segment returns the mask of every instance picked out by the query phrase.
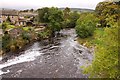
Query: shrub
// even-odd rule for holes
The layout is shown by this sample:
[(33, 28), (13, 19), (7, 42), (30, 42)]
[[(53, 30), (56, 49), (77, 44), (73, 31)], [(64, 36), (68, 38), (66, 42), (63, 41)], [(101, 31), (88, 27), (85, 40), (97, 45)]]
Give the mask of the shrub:
[(2, 38), (2, 49), (5, 51), (9, 51), (9, 46), (8, 45), (10, 42), (11, 41), (10, 36), (9, 34), (5, 34)]
[(97, 20), (95, 16), (93, 15), (95, 14), (89, 13), (83, 13), (79, 16), (81, 17), (77, 20), (77, 24), (75, 28), (76, 30), (76, 32), (80, 38), (86, 38), (93, 35), (93, 31), (94, 32)]
[(24, 32), (22, 33), (22, 37), (25, 41), (26, 40), (30, 41), (30, 33)]
[(44, 30), (46, 31), (40, 32), (38, 34), (39, 39), (44, 39), (49, 37), (50, 35), (50, 31), (48, 30)]
[(108, 27), (104, 28), (104, 33), (101, 37), (100, 34), (96, 34), (99, 36), (96, 36), (96, 40), (97, 40), (102, 43), (98, 44), (96, 44), (95, 52), (94, 56), (95, 54), (95, 57), (92, 63), (93, 64), (89, 66), (84, 69), (84, 73), (89, 73), (90, 75), (90, 77), (105, 78), (118, 78), (119, 74), (120, 74), (119, 71), (118, 66), (119, 68), (118, 63), (118, 52), (119, 54), (118, 49), (119, 45), (118, 44), (118, 29), (119, 29), (117, 25), (117, 23), (113, 23), (115, 24), (111, 26), (113, 27), (107, 28)]

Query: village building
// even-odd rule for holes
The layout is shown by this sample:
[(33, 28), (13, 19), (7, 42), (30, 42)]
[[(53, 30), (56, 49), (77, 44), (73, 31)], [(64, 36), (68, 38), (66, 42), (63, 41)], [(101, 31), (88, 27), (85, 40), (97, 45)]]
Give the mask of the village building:
[(5, 22), (6, 22), (8, 18), (10, 18), (10, 22), (16, 26), (22, 26), (31, 25), (34, 23), (30, 20), (38, 14), (34, 12), (21, 12), (17, 10), (5, 9), (0, 9), (0, 23)]
[(36, 12), (19, 12), (19, 17), (22, 18), (32, 18), (38, 15), (37, 14)]
[(6, 9), (0, 9), (0, 23), (5, 22), (6, 22), (7, 19), (10, 18), (11, 23), (16, 24), (14, 23), (18, 22), (18, 17), (19, 19), (18, 13), (20, 13), (16, 10)]
[(33, 23), (32, 19), (38, 14), (34, 12), (19, 12), (19, 22), (18, 22), (21, 27), (22, 25), (25, 26), (33, 26), (34, 21)]

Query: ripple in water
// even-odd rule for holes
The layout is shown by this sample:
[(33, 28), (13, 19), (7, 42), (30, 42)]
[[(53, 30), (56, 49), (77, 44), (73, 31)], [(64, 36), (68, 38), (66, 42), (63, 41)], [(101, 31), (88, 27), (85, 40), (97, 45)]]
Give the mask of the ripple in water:
[[(6, 62), (2, 64), (0, 64), (0, 75), (5, 74), (10, 72), (8, 69), (7, 72), (3, 72), (2, 69), (6, 67), (14, 65), (20, 63), (32, 61), (36, 59), (36, 57), (41, 55), (42, 53), (39, 52), (39, 50), (36, 50), (32, 49), (34, 50), (28, 49), (30, 50), (27, 50), (23, 53), (25, 54), (19, 55), (21, 56), (16, 57), (13, 59), (11, 59)], [(33, 46), (34, 46), (34, 45), (33, 44)]]

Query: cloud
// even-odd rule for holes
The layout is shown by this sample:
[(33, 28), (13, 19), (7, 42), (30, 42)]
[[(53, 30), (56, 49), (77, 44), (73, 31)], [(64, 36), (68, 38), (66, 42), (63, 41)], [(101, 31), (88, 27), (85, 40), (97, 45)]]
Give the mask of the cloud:
[(0, 8), (6, 8), (21, 9), (33, 8), (37, 9), (35, 8), (48, 7), (53, 7), (51, 6), (58, 7), (70, 7), (73, 8), (71, 7), (76, 8), (86, 8), (95, 9), (95, 6), (100, 2), (104, 0), (83, 0), (85, 1), (81, 0), (1, 0)]

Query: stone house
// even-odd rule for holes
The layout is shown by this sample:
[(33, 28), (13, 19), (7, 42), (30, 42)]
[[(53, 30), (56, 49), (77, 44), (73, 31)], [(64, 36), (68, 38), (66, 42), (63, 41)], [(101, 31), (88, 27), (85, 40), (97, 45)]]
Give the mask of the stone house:
[(8, 21), (7, 20), (9, 16), (11, 23), (12, 23), (17, 26), (26, 26), (28, 23), (28, 25), (32, 25), (33, 23), (34, 22), (30, 20), (32, 19), (38, 14), (34, 12), (21, 12), (17, 10), (5, 9), (0, 9), (0, 23)]
[(37, 14), (36, 12), (19, 12), (19, 17), (22, 18), (20, 17), (24, 18), (22, 17), (27, 18), (32, 18), (38, 15)]
[(15, 24), (18, 26), (26, 26), (26, 20), (24, 19), (20, 19), (19, 17), (19, 21)]
[(29, 26), (33, 26), (33, 21), (30, 21), (38, 14), (34, 12), (19, 12), (19, 23), (18, 21), (19, 26), (27, 26), (25, 25)]
[(18, 23), (18, 17), (19, 19), (18, 12), (17, 10), (5, 9), (0, 9), (0, 22), (3, 23), (1, 22), (6, 22), (7, 18), (9, 17), (12, 23), (15, 24), (17, 21)]

